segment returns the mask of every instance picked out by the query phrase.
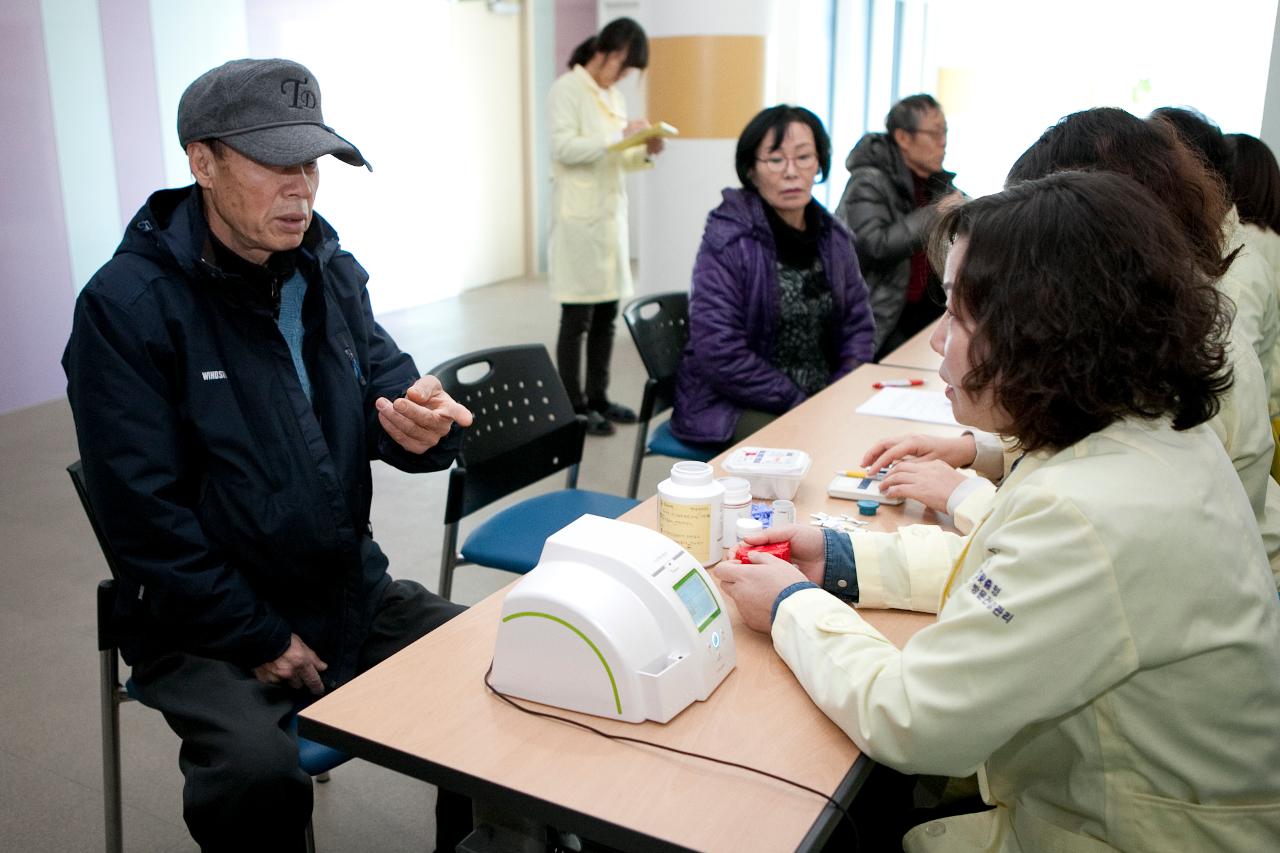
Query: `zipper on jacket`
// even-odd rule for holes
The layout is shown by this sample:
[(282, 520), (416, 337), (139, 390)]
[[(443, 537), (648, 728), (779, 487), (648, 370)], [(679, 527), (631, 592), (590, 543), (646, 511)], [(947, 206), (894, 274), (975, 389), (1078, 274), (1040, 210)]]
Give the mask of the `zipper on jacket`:
[(358, 360), (350, 347), (344, 346), (344, 351), (353, 369), (355, 375), (361, 387), (366, 386), (366, 381), (358, 364)]

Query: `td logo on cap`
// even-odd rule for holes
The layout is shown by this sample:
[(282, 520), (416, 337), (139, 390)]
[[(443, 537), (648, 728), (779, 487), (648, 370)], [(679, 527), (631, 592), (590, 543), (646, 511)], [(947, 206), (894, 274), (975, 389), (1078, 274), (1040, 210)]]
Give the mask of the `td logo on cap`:
[(350, 165), (371, 167), (357, 148), (323, 122), (319, 83), (306, 67), (286, 59), (243, 59), (230, 61), (201, 75), (186, 89), (179, 103), (177, 129), (181, 145), (216, 138), (250, 159), (272, 166), (291, 166), (309, 162), (329, 153)]

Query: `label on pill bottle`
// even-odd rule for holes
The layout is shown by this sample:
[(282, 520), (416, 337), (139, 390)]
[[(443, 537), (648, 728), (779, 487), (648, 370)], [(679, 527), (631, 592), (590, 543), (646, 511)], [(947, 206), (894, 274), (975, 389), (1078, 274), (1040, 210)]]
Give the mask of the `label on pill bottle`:
[[(718, 546), (711, 521), (713, 505), (709, 503), (678, 503), (666, 500), (659, 495), (658, 505), (659, 531), (685, 549), (703, 566), (713, 562), (711, 549), (713, 544)], [(714, 508), (717, 513), (721, 510), (717, 503)]]

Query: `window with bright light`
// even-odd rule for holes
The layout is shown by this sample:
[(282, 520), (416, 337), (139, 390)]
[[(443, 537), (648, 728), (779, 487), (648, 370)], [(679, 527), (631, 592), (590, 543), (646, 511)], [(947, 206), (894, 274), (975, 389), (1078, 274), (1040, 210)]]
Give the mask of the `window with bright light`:
[(957, 185), (973, 196), (999, 191), (1010, 165), (1049, 126), (1066, 114), (1097, 106), (1115, 106), (1144, 117), (1159, 106), (1194, 106), (1228, 132), (1260, 133), (1277, 6), (1274, 0), (1217, 0), (1211, 3), (1174, 0), (1077, 0), (1067, 3), (1026, 0), (904, 0), (898, 19), (916, 24), (901, 34), (896, 96), (929, 91), (944, 105), (950, 132), (945, 166), (958, 173)]

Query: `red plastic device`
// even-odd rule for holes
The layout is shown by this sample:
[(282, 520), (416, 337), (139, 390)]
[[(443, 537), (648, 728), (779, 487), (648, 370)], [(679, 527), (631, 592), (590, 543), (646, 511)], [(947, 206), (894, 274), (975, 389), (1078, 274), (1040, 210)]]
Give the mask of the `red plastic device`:
[(734, 558), (741, 563), (749, 562), (746, 555), (750, 552), (761, 552), (773, 555), (785, 561), (790, 561), (791, 549), (789, 540), (774, 543), (759, 545), (740, 544), (734, 554)]

